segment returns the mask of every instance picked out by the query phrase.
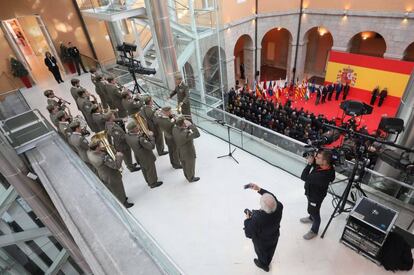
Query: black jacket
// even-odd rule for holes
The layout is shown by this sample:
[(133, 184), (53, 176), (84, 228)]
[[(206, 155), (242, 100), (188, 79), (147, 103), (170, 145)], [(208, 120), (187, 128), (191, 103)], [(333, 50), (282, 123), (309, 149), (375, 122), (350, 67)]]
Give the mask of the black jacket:
[(80, 53), (76, 46), (75, 46), (68, 48), (68, 52), (70, 56), (74, 59), (80, 59)]
[(305, 181), (304, 187), (305, 189), (305, 195), (308, 197), (309, 201), (317, 203), (322, 202), (326, 195), (330, 181), (331, 183), (335, 178), (335, 171), (333, 167), (327, 170), (323, 170), (319, 167), (315, 165), (307, 165), (303, 171), (301, 177), (301, 179)]
[(55, 57), (52, 56), (50, 59), (46, 57), (44, 60), (45, 65), (47, 66), (50, 71), (55, 68), (57, 68), (57, 62), (55, 58)]
[(277, 243), (279, 235), (280, 222), (282, 217), (283, 205), (282, 203), (278, 201), (274, 195), (266, 190), (262, 189), (257, 192), (262, 195), (266, 193), (270, 194), (275, 198), (277, 205), (276, 211), (270, 214), (269, 214), (262, 210), (252, 210), (252, 217), (245, 220), (244, 223), (244, 228), (246, 237), (251, 238), (253, 242), (259, 245), (264, 246), (270, 246)]

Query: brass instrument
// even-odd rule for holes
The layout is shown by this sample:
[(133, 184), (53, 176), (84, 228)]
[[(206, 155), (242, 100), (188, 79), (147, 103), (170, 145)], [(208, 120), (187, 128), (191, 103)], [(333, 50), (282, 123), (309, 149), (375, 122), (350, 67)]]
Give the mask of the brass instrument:
[(54, 98), (56, 98), (61, 102), (62, 102), (61, 106), (63, 103), (63, 105), (67, 104), (70, 105), (71, 103), (62, 98), (55, 95), (54, 94)]
[(145, 119), (138, 113), (137, 112), (134, 116), (134, 118), (136, 121), (141, 131), (149, 138), (150, 138), (150, 130), (148, 129), (148, 125)]
[[(116, 152), (112, 145), (110, 144), (108, 140), (106, 131), (105, 130), (97, 133), (91, 137), (91, 141), (99, 141), (102, 145), (109, 156), (115, 161), (116, 159)], [(121, 172), (122, 172), (122, 167), (118, 170)]]

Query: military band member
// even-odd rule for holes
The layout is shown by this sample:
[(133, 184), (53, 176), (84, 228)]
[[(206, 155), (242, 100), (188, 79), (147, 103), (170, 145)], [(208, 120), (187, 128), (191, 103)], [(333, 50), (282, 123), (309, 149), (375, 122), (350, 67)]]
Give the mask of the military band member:
[(127, 128), (128, 132), (126, 136), (126, 140), (128, 144), (133, 151), (136, 159), (139, 160), (144, 178), (150, 188), (154, 188), (159, 186), (163, 184), (163, 181), (158, 181), (157, 173), (155, 164), (156, 158), (153, 152), (155, 145), (154, 138), (152, 134), (148, 137), (144, 134), (135, 121), (128, 122)]
[(112, 92), (114, 84), (111, 82), (114, 82), (114, 78), (112, 76), (108, 76), (105, 81), (101, 81), (103, 82), (103, 89), (106, 100), (106, 102), (110, 109), (116, 109), (116, 108), (112, 100), (111, 92)]
[(126, 142), (125, 138), (126, 134), (122, 128), (115, 122), (116, 119), (114, 114), (112, 112), (104, 113), (104, 117), (106, 121), (105, 125), (105, 129), (107, 132), (108, 138), (113, 146), (114, 146), (115, 150), (122, 153), (124, 157), (123, 159), (128, 169), (132, 172), (138, 171), (142, 168), (137, 167), (137, 163), (132, 163), (132, 154), (130, 146)]
[(59, 121), (56, 116), (59, 111), (59, 107), (56, 105), (49, 105), (48, 104), (47, 109), (49, 113), (50, 120), (55, 127), (58, 128), (59, 126)]
[(97, 72), (96, 68), (91, 68), (90, 71), (91, 76), (91, 80), (94, 85), (96, 85), (96, 80)]
[(44, 90), (44, 95), (47, 99), (47, 105), (55, 105), (60, 107), (63, 103), (63, 102), (56, 100), (55, 101), (55, 96), (53, 90), (48, 89), (50, 90)]
[(183, 167), (183, 171), (186, 178), (189, 182), (197, 182), (200, 178), (195, 176), (195, 168), (196, 154), (193, 139), (198, 138), (200, 134), (197, 128), (190, 122), (184, 119), (183, 117), (179, 117), (176, 121), (176, 125), (174, 126), (172, 131), (174, 140), (177, 147), (180, 160)]
[(56, 113), (56, 117), (58, 120), (59, 121), (58, 130), (59, 135), (67, 142), (71, 133), (71, 128), (70, 130), (69, 124), (71, 120), (71, 117), (67, 116), (69, 115), (62, 110)]
[(101, 74), (97, 74), (95, 77), (95, 90), (99, 97), (100, 97), (100, 101), (103, 109), (107, 109), (109, 108), (108, 101), (106, 93), (105, 86), (106, 85), (102, 75)]
[(122, 118), (126, 117), (126, 112), (122, 105), (122, 97), (120, 89), (116, 84), (114, 78), (112, 77), (108, 77), (107, 80), (108, 80), (108, 84), (106, 86), (106, 94), (109, 96), (113, 106), (112, 105), (111, 109), (118, 109), (118, 116)]
[(177, 147), (174, 141), (173, 135), (172, 134), (172, 130), (175, 124), (175, 119), (171, 111), (171, 107), (167, 106), (156, 111), (154, 117), (156, 123), (159, 127), (163, 133), (165, 138), (165, 141), (168, 147), (168, 151), (170, 159), (170, 163), (172, 164), (173, 168), (178, 169), (182, 168), (179, 158), (178, 153)]
[(122, 105), (126, 112), (128, 116), (132, 116), (140, 111), (143, 105), (142, 100), (139, 98), (134, 98), (132, 97), (132, 93), (129, 91), (126, 91), (122, 92)]
[[(78, 94), (78, 90), (84, 90), (86, 93), (86, 91), (87, 90), (80, 86), (80, 80), (75, 78), (74, 78), (70, 80), (72, 81), (71, 82), (72, 88), (71, 86), (70, 92), (76, 103), (77, 104), (77, 100), (79, 96)], [(78, 107), (79, 110), (79, 106), (77, 105)]]
[(96, 140), (90, 143), (87, 153), (88, 158), (90, 162), (95, 168), (97, 170), (98, 176), (104, 184), (125, 207), (128, 208), (132, 207), (134, 204), (127, 201), (127, 200), (120, 170), (122, 166), (122, 162), (123, 156), (121, 152), (117, 152), (113, 160), (102, 145), (100, 141)]
[(164, 145), (163, 134), (161, 130), (157, 124), (156, 123), (154, 117), (155, 110), (153, 108), (153, 103), (152, 98), (149, 96), (145, 98), (144, 102), (145, 104), (142, 108), (140, 112), (141, 116), (145, 119), (148, 125), (149, 130), (153, 132), (154, 135), (157, 152), (159, 156), (165, 155), (169, 152), (164, 151)]
[(94, 103), (90, 100), (90, 97), (92, 97), (96, 103), (96, 97), (93, 95), (88, 93), (86, 90), (81, 89), (79, 90), (78, 91), (78, 97), (77, 102), (78, 106), (84, 117), (89, 127), (93, 132), (97, 132), (97, 127), (92, 117), (91, 109)]
[(176, 87), (174, 90), (170, 95), (170, 99), (176, 94), (177, 94), (177, 98), (178, 108), (181, 109), (181, 114), (186, 115), (191, 117), (190, 97), (189, 96), (189, 87), (184, 83), (183, 79), (180, 75), (176, 80)]
[(69, 126), (71, 130), (71, 134), (68, 139), (68, 143), (74, 148), (74, 150), (79, 156), (86, 165), (94, 172), (96, 172), (95, 168), (91, 165), (87, 155), (87, 151), (89, 150), (89, 143), (87, 139), (86, 139), (84, 135), (79, 121), (75, 120), (69, 124)]
[(106, 119), (103, 112), (102, 108), (97, 104), (93, 104), (91, 108), (92, 119), (96, 127), (96, 132), (100, 132), (105, 130), (105, 127)]

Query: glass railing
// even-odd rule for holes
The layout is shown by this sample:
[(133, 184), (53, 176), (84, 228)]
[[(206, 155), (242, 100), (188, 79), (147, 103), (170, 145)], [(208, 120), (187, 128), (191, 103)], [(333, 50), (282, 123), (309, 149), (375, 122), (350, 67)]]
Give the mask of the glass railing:
[(114, 0), (77, 0), (78, 7), (82, 10), (88, 10), (92, 11), (96, 13), (100, 13), (111, 14), (125, 11), (140, 8), (145, 7), (145, 0), (128, 0), (124, 1)]
[[(230, 140), (232, 144), (294, 175), (299, 177), (305, 165), (305, 162), (302, 156), (304, 151), (304, 143), (301, 142), (228, 113), (218, 108), (215, 108), (199, 101), (190, 96), (193, 116), (193, 121), (200, 127), (210, 133), (226, 141)], [(407, 219), (409, 224), (414, 218), (414, 186), (389, 177), (384, 176), (377, 172), (365, 168), (365, 173), (359, 181), (366, 190), (377, 197), (384, 196), (389, 203), (392, 202), (396, 208), (411, 214)], [(177, 102), (167, 98), (168, 91), (162, 85), (147, 78), (145, 86), (147, 90), (157, 101), (162, 106), (168, 105), (175, 106)], [(344, 165), (337, 167), (337, 178), (336, 182), (333, 186), (337, 194), (342, 194), (355, 163), (347, 161)]]
[(19, 89), (15, 90), (14, 90), (3, 93), (0, 96), (0, 120), (4, 120), (10, 117), (12, 117), (27, 111), (30, 110), (30, 107)]

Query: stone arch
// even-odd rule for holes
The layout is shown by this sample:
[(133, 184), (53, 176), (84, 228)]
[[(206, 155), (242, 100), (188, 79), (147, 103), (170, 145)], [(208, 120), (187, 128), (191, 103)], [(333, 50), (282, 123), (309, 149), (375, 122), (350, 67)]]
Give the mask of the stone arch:
[(192, 65), (188, 62), (187, 61), (184, 65), (183, 70), (185, 81), (189, 87), (191, 89), (192, 89), (196, 88), (196, 84), (195, 80), (194, 71)]
[(414, 62), (414, 42), (412, 42), (412, 43), (408, 45), (404, 51), (402, 60), (407, 61), (409, 61)]
[[(236, 43), (234, 47), (233, 55), (234, 57), (235, 79), (241, 80), (242, 84), (247, 79), (252, 78), (254, 73), (254, 46), (253, 39), (249, 35), (245, 34), (238, 38)], [(242, 67), (243, 64), (243, 69)]]
[(386, 42), (383, 36), (379, 33), (375, 31), (363, 31), (354, 35), (349, 41), (347, 47), (348, 52), (353, 53), (366, 55), (378, 57), (384, 57), (385, 51), (386, 53), (387, 47)]
[(262, 80), (275, 80), (280, 78), (285, 79), (289, 67), (289, 63), (291, 59), (292, 52), (291, 48), (292, 40), (292, 34), (288, 29), (280, 27), (272, 29), (265, 33), (261, 41), (261, 56), (260, 63), (261, 65), (260, 72)]
[[(224, 85), (223, 89), (226, 91), (227, 89), (226, 58), (225, 50), (222, 47), (212, 46), (206, 53), (203, 59), (203, 70), (205, 90), (206, 94), (220, 99), (222, 98), (221, 93), (221, 87), (223, 84)], [(220, 61), (221, 63), (221, 67), (223, 71), (220, 70)], [(220, 84), (220, 80), (223, 81), (222, 85)], [(221, 79), (219, 78), (221, 73)]]
[(313, 76), (324, 79), (326, 71), (326, 67), (329, 56), (329, 53), (332, 48), (334, 42), (333, 37), (331, 33), (326, 27), (322, 26), (315, 26), (308, 29), (304, 34), (303, 39), (304, 45), (303, 49), (306, 53), (304, 61), (304, 75), (309, 78)]

